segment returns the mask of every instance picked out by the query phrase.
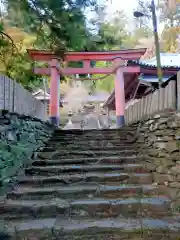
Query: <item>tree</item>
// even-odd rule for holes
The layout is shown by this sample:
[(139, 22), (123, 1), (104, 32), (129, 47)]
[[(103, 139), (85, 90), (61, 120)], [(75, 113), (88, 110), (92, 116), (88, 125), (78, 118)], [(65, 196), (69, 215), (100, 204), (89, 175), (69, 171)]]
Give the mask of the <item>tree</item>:
[[(152, 38), (153, 33), (152, 29), (148, 26), (144, 25), (140, 28), (137, 28), (135, 31), (131, 32), (128, 31), (128, 24), (126, 16), (123, 11), (118, 11), (120, 12), (116, 12), (113, 16), (112, 19), (108, 20), (105, 21), (105, 16), (102, 21), (101, 17), (100, 17), (94, 20), (98, 21), (98, 25), (99, 29), (98, 34), (101, 40), (101, 45), (99, 45), (99, 49), (102, 50), (115, 50), (133, 48), (139, 45), (140, 44), (142, 39)], [(97, 80), (95, 83), (94, 88), (98, 89), (99, 90), (104, 90), (111, 93), (114, 87), (114, 77), (113, 75), (109, 75), (104, 78), (103, 79), (103, 75), (93, 75), (93, 78), (102, 78), (102, 80)], [(97, 62), (95, 67), (104, 67), (108, 66), (108, 62)]]
[(133, 19), (135, 20), (136, 28), (138, 28), (138, 29), (143, 27), (144, 29), (149, 28), (149, 24), (151, 17), (152, 13), (151, 15), (150, 4), (150, 0), (139, 0), (137, 1), (137, 5), (136, 9), (133, 10), (136, 11), (141, 12), (145, 15), (142, 17)]
[(22, 84), (27, 88), (31, 88), (32, 89), (34, 85), (38, 85), (42, 83), (41, 82), (42, 78), (34, 75), (32, 70), (33, 68), (33, 64), (31, 60), (30, 60), (26, 51), (26, 48), (30, 48), (36, 39), (36, 37), (32, 35), (30, 35), (17, 28), (13, 27), (9, 27), (5, 23), (4, 28), (5, 34), (8, 35), (11, 40), (7, 41), (6, 45), (1, 45), (0, 48), (0, 72), (6, 75), (12, 79), (14, 79)]
[(62, 52), (66, 49), (73, 50), (79, 50), (85, 47), (89, 36), (86, 26), (86, 21), (85, 16), (82, 11), (87, 7), (96, 5), (96, 0), (55, 0), (51, 1), (47, 0), (15, 0), (4, 0), (7, 11), (7, 17), (11, 20), (11, 24), (14, 24), (19, 27), (23, 28), (26, 32), (36, 33), (39, 37), (41, 43), (44, 42), (44, 47), (52, 49), (57, 52)]
[(51, 49), (58, 55), (63, 56), (65, 50), (82, 50), (88, 48), (93, 49), (95, 45), (91, 40), (92, 35), (89, 31), (86, 25), (86, 19), (84, 13), (85, 8), (96, 6), (96, 0), (56, 0), (52, 1), (42, 0), (4, 0), (5, 12), (2, 13), (3, 17), (2, 21), (6, 24), (6, 33), (9, 32), (13, 40), (14, 47), (12, 51), (10, 41), (5, 44), (1, 44), (0, 61), (0, 66), (1, 72), (23, 84), (27, 88), (31, 89), (35, 86), (39, 86), (42, 82), (42, 78), (34, 75), (32, 71), (33, 67), (33, 63), (28, 56), (26, 52), (26, 48), (33, 47), (43, 49)]
[(158, 8), (160, 11), (160, 21), (166, 24), (166, 26), (171, 27), (179, 26), (180, 24), (180, 9), (178, 5), (178, 0), (174, 0), (174, 7), (170, 7), (170, 1), (164, 0), (160, 0), (159, 3)]
[(126, 41), (129, 36), (129, 32), (127, 30), (127, 19), (125, 14), (124, 11), (117, 11), (109, 21), (105, 21), (100, 24), (98, 33), (100, 37), (101, 40), (102, 38), (102, 49), (107, 50), (113, 50), (122, 49), (126, 48)]
[[(92, 77), (95, 79), (98, 79), (99, 77), (99, 80), (95, 80), (94, 83), (92, 81), (91, 86), (91, 92), (94, 92), (96, 90), (103, 90), (107, 92), (111, 93), (114, 87), (114, 78), (113, 74), (105, 75), (97, 74), (99, 75), (94, 74)], [(98, 68), (109, 67), (113, 64), (112, 63), (106, 62), (100, 61), (102, 62), (96, 62), (96, 65), (94, 65)]]
[[(180, 33), (180, 27), (179, 29), (180, 21), (180, 9), (178, 5), (178, 0), (171, 1), (161, 0), (159, 3), (158, 7), (160, 11), (160, 21), (164, 23), (165, 25), (162, 35), (163, 47), (165, 52), (177, 52), (179, 47), (178, 45), (178, 41), (177, 40)], [(171, 2), (173, 3), (175, 4), (171, 4)]]
[(162, 36), (163, 48), (165, 52), (177, 52), (179, 48), (178, 43), (178, 37), (180, 34), (180, 28), (171, 27), (165, 26), (164, 30), (162, 34)]

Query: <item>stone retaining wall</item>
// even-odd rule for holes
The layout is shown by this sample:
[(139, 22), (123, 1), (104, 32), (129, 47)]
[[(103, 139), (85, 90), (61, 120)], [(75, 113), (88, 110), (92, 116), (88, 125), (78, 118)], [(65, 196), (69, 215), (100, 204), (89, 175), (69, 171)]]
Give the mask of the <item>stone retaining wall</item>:
[(30, 160), (34, 153), (38, 148), (43, 147), (44, 143), (48, 140), (51, 135), (53, 131), (53, 127), (48, 123), (42, 122), (41, 120), (34, 118), (28, 116), (11, 113), (5, 110), (1, 110), (0, 113), (0, 187), (4, 186), (4, 183), (9, 181), (11, 177), (16, 175), (17, 171), (19, 171), (21, 167), (25, 164)]
[(146, 166), (153, 174), (154, 185), (165, 187), (172, 198), (176, 200), (175, 206), (180, 206), (180, 114), (173, 112), (167, 112), (165, 113), (157, 114), (150, 118), (138, 123), (133, 124), (133, 126), (139, 126), (139, 130), (138, 139), (136, 139), (136, 144), (139, 144), (139, 154), (143, 155)]

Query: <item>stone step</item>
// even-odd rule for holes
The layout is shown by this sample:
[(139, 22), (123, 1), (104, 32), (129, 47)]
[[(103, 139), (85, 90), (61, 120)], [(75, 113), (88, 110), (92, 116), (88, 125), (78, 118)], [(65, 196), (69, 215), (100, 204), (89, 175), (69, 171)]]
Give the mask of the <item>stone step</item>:
[(144, 163), (144, 157), (142, 156), (138, 156), (134, 155), (135, 156), (121, 156), (103, 157), (97, 157), (79, 158), (65, 158), (52, 160), (47, 158), (48, 159), (38, 159), (33, 162), (32, 163), (33, 166), (39, 165), (40, 166), (52, 165), (56, 165), (67, 164), (65, 165), (74, 164), (98, 164), (96, 163), (103, 164), (127, 164), (140, 163), (140, 162)]
[[(97, 136), (88, 137), (74, 138), (76, 137), (69, 138), (54, 136), (52, 136), (51, 141), (55, 142), (70, 143), (79, 143), (77, 144), (84, 142), (92, 142), (92, 141), (94, 142), (101, 141), (113, 143), (121, 143), (119, 142), (126, 144), (126, 143), (130, 143), (131, 142), (131, 138), (129, 141), (127, 138), (127, 134), (126, 136), (108, 137), (95, 137)], [(133, 140), (133, 135), (132, 138)]]
[[(77, 173), (98, 172), (106, 172), (106, 173), (110, 171), (124, 172), (130, 172), (143, 173), (148, 172), (142, 164), (117, 164), (119, 165), (114, 164), (110, 165), (110, 164), (107, 165), (103, 164), (79, 165), (75, 164), (71, 165), (54, 165), (50, 164), (47, 166), (32, 166), (28, 168), (25, 169), (25, 173), (28, 175), (35, 175), (39, 174), (45, 176), (56, 175), (60, 173)], [(51, 162), (50, 160), (49, 163)]]
[(8, 234), (16, 239), (22, 240), (26, 239), (30, 240), (35, 239), (41, 239), (48, 240), (52, 239), (69, 240), (112, 240), (110, 239), (117, 240), (157, 240), (161, 239), (166, 240), (178, 240), (180, 227), (180, 222), (170, 218), (166, 219), (159, 219), (143, 218), (139, 219), (135, 218), (127, 218), (129, 219), (122, 218), (100, 219), (70, 219), (48, 218), (43, 219), (34, 219), (14, 221), (10, 221), (4, 222)]
[(64, 134), (59, 134), (55, 132), (54, 132), (52, 136), (55, 137), (59, 137), (63, 138), (61, 137), (68, 138), (74, 138), (72, 137), (81, 138), (86, 137), (93, 138), (97, 136), (98, 137), (106, 138), (111, 137), (111, 138), (116, 137), (126, 136), (128, 132), (129, 133), (133, 133), (137, 132), (137, 129), (133, 129), (126, 131), (112, 132), (114, 131), (110, 132), (105, 132), (95, 131), (94, 132), (92, 128), (90, 133), (86, 132), (86, 128), (85, 131), (80, 132), (82, 133), (76, 134), (72, 134), (68, 133)]
[(99, 151), (104, 151), (106, 149), (108, 151), (115, 151), (130, 150), (138, 148), (138, 146), (132, 147), (132, 145), (127, 146), (123, 145), (119, 146), (115, 145), (99, 146), (91, 146), (87, 144), (88, 145), (83, 145), (67, 144), (63, 146), (62, 145), (61, 143), (57, 144), (50, 144), (48, 143), (46, 147), (43, 148), (43, 152), (52, 152), (57, 150), (58, 148), (58, 151), (69, 151), (67, 150), (75, 151), (73, 150), (80, 151), (84, 150)]
[(71, 166), (79, 164), (84, 165), (96, 166), (99, 164), (103, 166), (106, 164), (111, 165), (122, 165), (122, 163), (124, 168), (124, 164), (129, 166), (130, 167), (131, 165), (135, 167), (134, 163), (135, 164), (138, 166), (140, 164), (144, 166), (145, 161), (144, 160), (143, 158), (134, 156), (127, 156), (123, 157), (115, 157), (109, 158), (111, 157), (100, 158), (102, 157), (94, 158), (85, 158), (87, 159), (81, 158), (72, 158), (68, 159), (64, 158), (55, 160), (53, 159), (39, 159), (35, 160), (32, 162), (32, 166), (49, 166), (66, 165)]
[(170, 201), (168, 198), (164, 197), (150, 197), (148, 198), (140, 197), (135, 198), (131, 197), (133, 198), (117, 199), (107, 199), (109, 200), (95, 198), (91, 199), (80, 199), (72, 202), (71, 205), (71, 217), (76, 216), (80, 216), (81, 218), (85, 217), (98, 217), (102, 218), (119, 217), (136, 217), (149, 216), (153, 217), (162, 216), (168, 215), (170, 207)]
[(85, 135), (106, 135), (111, 134), (113, 135), (120, 134), (124, 133), (125, 134), (128, 132), (136, 131), (137, 128), (135, 127), (131, 127), (127, 126), (120, 129), (106, 129), (98, 130), (100, 129), (83, 130), (78, 129), (70, 130), (72, 129), (66, 130), (61, 130), (59, 129), (55, 130), (54, 135), (58, 135), (63, 136), (70, 135), (74, 136), (74, 135), (78, 136)]
[(114, 186), (95, 184), (88, 185), (86, 184), (72, 184), (72, 186), (64, 186), (66, 187), (54, 186), (41, 188), (29, 186), (19, 186), (12, 191), (7, 194), (7, 199), (30, 200), (51, 199), (55, 198), (72, 199), (79, 199), (83, 198), (92, 199), (96, 197), (102, 197), (105, 199), (121, 199), (129, 197), (133, 197), (158, 196), (159, 192), (159, 188), (151, 185), (140, 185), (126, 184), (122, 184), (118, 186)]
[(87, 133), (83, 133), (82, 131), (82, 134), (69, 134), (71, 133), (63, 134), (59, 134), (55, 132), (54, 131), (53, 136), (58, 137), (70, 138), (73, 137), (79, 138), (86, 137), (97, 137), (95, 136), (104, 138), (107, 137), (111, 137), (126, 136), (127, 133), (132, 132), (130, 133), (134, 133), (138, 130), (135, 129), (133, 129), (129, 131), (113, 132), (92, 132), (94, 131)]
[(116, 152), (112, 151), (113, 152), (104, 151), (106, 153), (103, 153), (103, 151), (95, 152), (90, 150), (91, 151), (70, 151), (72, 152), (67, 151), (63, 153), (56, 151), (58, 152), (37, 152), (37, 157), (43, 159), (54, 159), (52, 160), (58, 159), (75, 158), (83, 158), (87, 159), (92, 158), (102, 158), (110, 157), (108, 158), (119, 157), (125, 157), (130, 156), (136, 158), (136, 157), (138, 154), (138, 152), (134, 150), (135, 151), (120, 151)]
[[(51, 143), (55, 143), (56, 142), (57, 144), (61, 144), (61, 146), (66, 145), (71, 145), (69, 144), (73, 145), (72, 144), (76, 146), (80, 146), (84, 144), (90, 145), (89, 146), (90, 148), (94, 146), (100, 146), (98, 145), (103, 146), (101, 145), (106, 146), (109, 144), (112, 144), (118, 146), (123, 146), (121, 145), (127, 146), (131, 145), (132, 147), (132, 144), (136, 144), (136, 141), (135, 143), (132, 137), (132, 140), (128, 140), (128, 141), (118, 139), (114, 140), (110, 139), (100, 140), (94, 140), (96, 139), (92, 140), (73, 140), (73, 139), (68, 141), (62, 140), (55, 140), (55, 141), (51, 139), (52, 140)], [(133, 150), (133, 147), (132, 148)]]
[(113, 139), (107, 140), (107, 139), (99, 141), (100, 140), (90, 140), (86, 141), (82, 140), (77, 140), (75, 141), (72, 139), (68, 141), (55, 141), (51, 139), (46, 143), (46, 146), (52, 146), (50, 145), (61, 146), (74, 146), (81, 147), (82, 145), (82, 150), (84, 145), (85, 147), (89, 146), (89, 148), (96, 147), (105, 147), (110, 145), (111, 146), (122, 147), (126, 148), (131, 147), (132, 150), (134, 146), (139, 145), (140, 147), (140, 144), (138, 143), (133, 143), (133, 147), (132, 148), (132, 143), (131, 141), (127, 141), (125, 142), (121, 140), (111, 140)]
[(118, 156), (120, 155), (106, 156), (78, 156), (78, 157), (74, 155), (63, 157), (65, 156), (62, 156), (50, 153), (46, 152), (45, 155), (42, 151), (41, 154), (37, 154), (37, 159), (39, 159), (46, 160), (44, 159), (53, 160), (59, 160), (59, 159), (63, 161), (70, 160), (68, 159), (73, 159), (73, 161), (76, 159), (78, 159), (79, 162), (79, 159), (84, 159), (85, 162), (89, 161), (89, 162), (93, 161), (91, 162), (102, 160), (116, 160), (114, 161), (123, 160), (124, 158), (124, 162), (126, 159), (127, 161), (131, 159), (135, 159), (140, 160), (144, 159), (143, 155), (136, 154), (128, 155), (124, 156), (126, 155)]
[(137, 198), (115, 199), (107, 200), (99, 198), (88, 199), (70, 200), (64, 200), (60, 198), (56, 198), (49, 200), (15, 200), (7, 199), (0, 205), (0, 209), (1, 219), (17, 219), (26, 218), (33, 217), (31, 218), (44, 217), (56, 217), (60, 216), (73, 218), (74, 217), (88, 218), (89, 217), (101, 218), (120, 217), (139, 217), (146, 216), (151, 217), (166, 216), (170, 214), (170, 200), (165, 197), (151, 197), (147, 198), (139, 197)]
[(148, 173), (114, 173), (116, 172), (109, 173), (103, 174), (105, 173), (92, 172), (91, 173), (77, 174), (63, 174), (51, 176), (29, 176), (19, 177), (18, 180), (18, 184), (23, 184), (42, 187), (55, 185), (59, 186), (70, 185), (68, 184), (79, 183), (86, 183), (84, 184), (93, 183), (99, 183), (103, 184), (116, 185), (124, 183), (125, 184), (151, 184), (152, 182), (152, 175)]
[(89, 136), (83, 135), (79, 137), (80, 136), (63, 136), (53, 135), (51, 139), (54, 140), (60, 140), (68, 142), (69, 141), (73, 140), (77, 141), (94, 140), (109, 140), (107, 139), (112, 140), (125, 140), (126, 142), (127, 138), (127, 133), (123, 134), (125, 135), (120, 134), (122, 135), (111, 135), (113, 136), (109, 135), (108, 136), (100, 135), (93, 135)]
[(57, 159), (58, 157), (63, 158), (67, 157), (66, 158), (70, 156), (71, 157), (83, 157), (104, 156), (102, 157), (109, 156), (125, 156), (137, 154), (137, 151), (135, 150), (130, 150), (112, 151), (107, 151), (105, 150), (101, 151), (97, 151), (87, 150), (89, 151), (68, 150), (60, 151), (57, 149), (56, 151), (52, 152), (39, 152), (38, 157), (43, 158), (49, 158), (50, 155), (51, 159)]

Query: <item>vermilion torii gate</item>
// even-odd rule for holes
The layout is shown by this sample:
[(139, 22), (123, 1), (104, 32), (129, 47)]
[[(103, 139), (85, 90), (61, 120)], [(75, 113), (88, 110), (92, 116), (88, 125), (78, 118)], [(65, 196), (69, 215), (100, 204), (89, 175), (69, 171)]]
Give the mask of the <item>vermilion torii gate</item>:
[[(125, 107), (125, 99), (124, 78), (125, 74), (140, 73), (140, 66), (126, 66), (126, 60), (138, 60), (145, 53), (146, 49), (141, 49), (121, 50), (117, 51), (97, 52), (67, 52), (64, 54), (63, 61), (66, 62), (83, 62), (83, 68), (64, 68), (60, 66), (62, 59), (50, 51), (29, 49), (27, 50), (32, 59), (35, 61), (47, 62), (50, 67), (44, 68), (35, 68), (34, 71), (36, 74), (45, 75), (51, 76), (50, 87), (50, 119), (52, 124), (59, 125), (60, 122), (59, 117), (59, 103), (60, 93), (59, 95), (60, 87), (60, 74), (64, 75), (87, 74), (115, 74), (115, 97), (116, 107), (117, 127), (122, 127), (125, 123), (124, 115)], [(91, 61), (112, 61), (112, 67), (96, 68), (90, 66)], [(89, 78), (86, 79), (90, 80)]]

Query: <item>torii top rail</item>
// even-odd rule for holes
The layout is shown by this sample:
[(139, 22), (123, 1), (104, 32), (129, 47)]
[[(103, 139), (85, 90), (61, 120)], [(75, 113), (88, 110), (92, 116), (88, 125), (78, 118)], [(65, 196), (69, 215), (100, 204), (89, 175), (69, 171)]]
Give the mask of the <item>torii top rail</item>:
[[(35, 68), (34, 71), (36, 74), (45, 75), (51, 76), (50, 91), (50, 118), (52, 123), (59, 125), (59, 101), (60, 93), (59, 95), (60, 86), (59, 88), (60, 80), (60, 74), (64, 75), (87, 74), (115, 74), (115, 88), (116, 106), (117, 126), (120, 127), (124, 125), (124, 111), (125, 105), (124, 82), (124, 74), (130, 74), (134, 73), (139, 74), (140, 72), (140, 66), (126, 66), (125, 64), (126, 60), (138, 60), (146, 51), (145, 47), (140, 49), (134, 49), (114, 51), (92, 52), (65, 52), (63, 58), (63, 62), (75, 62), (80, 61), (84, 63), (82, 68), (61, 67), (62, 59), (50, 51), (29, 49), (27, 50), (29, 54), (34, 61), (44, 62), (48, 62), (49, 67), (45, 68)], [(90, 66), (91, 61), (112, 61), (112, 67), (95, 68)], [(89, 80), (91, 79), (85, 78)]]

